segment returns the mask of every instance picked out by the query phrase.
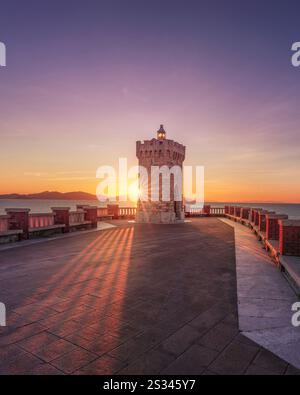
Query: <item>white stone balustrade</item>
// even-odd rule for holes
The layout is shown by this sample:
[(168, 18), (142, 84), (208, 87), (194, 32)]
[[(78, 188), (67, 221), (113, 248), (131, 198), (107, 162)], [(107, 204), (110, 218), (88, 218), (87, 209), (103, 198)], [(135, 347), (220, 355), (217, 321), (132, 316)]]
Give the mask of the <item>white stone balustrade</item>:
[(97, 215), (98, 217), (107, 216), (108, 214), (108, 212), (107, 207), (98, 207), (97, 210)]
[(119, 210), (119, 216), (135, 216), (136, 212), (136, 208), (134, 207), (120, 207)]
[(71, 211), (69, 214), (69, 224), (71, 225), (83, 223), (85, 222), (84, 214), (85, 215), (84, 211), (79, 210), (77, 211)]
[(54, 215), (51, 213), (32, 213), (34, 214), (29, 214), (29, 229), (33, 229), (44, 228), (50, 227), (54, 225)]

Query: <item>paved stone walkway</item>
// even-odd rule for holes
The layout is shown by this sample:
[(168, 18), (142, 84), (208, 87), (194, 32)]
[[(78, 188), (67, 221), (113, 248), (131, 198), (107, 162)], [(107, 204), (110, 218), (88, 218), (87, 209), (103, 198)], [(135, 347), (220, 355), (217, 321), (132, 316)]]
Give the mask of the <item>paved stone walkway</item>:
[(0, 373), (10, 374), (187, 374), (299, 374), (297, 370), (239, 333), (238, 326), (234, 238), (233, 229), (216, 219), (202, 219), (176, 225), (146, 225), (130, 224), (120, 221), (117, 228), (70, 237), (0, 252), (0, 301), (6, 303), (8, 316), (8, 326), (0, 329)]
[(280, 271), (272, 261), (262, 245), (257, 239), (250, 229), (238, 223), (223, 218), (222, 221), (233, 227), (235, 231), (238, 309), (239, 317), (239, 328), (243, 334), (274, 353), (298, 368), (300, 368), (300, 328), (292, 325), (291, 320), (293, 312), (291, 308), (294, 303), (300, 300)]

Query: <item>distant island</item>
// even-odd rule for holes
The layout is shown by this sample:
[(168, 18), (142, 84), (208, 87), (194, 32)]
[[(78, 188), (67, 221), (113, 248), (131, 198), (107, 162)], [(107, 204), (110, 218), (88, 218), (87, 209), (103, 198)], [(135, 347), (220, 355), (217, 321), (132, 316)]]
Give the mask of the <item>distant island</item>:
[(15, 193), (9, 194), (4, 194), (0, 195), (0, 199), (43, 199), (48, 200), (46, 199), (53, 200), (97, 200), (97, 197), (95, 195), (85, 192), (80, 191), (61, 193), (63, 192), (51, 191), (44, 191), (44, 192), (29, 194), (19, 194)]

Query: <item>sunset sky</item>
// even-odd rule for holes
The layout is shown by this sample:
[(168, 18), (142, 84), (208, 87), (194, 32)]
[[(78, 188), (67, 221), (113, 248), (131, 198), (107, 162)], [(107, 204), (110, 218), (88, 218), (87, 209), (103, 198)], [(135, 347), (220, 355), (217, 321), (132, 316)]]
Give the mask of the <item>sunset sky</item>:
[(0, 40), (7, 46), (7, 67), (0, 67), (0, 193), (31, 193), (45, 190), (72, 191), (79, 190), (95, 193), (98, 181), (95, 176), (98, 165), (116, 165), (119, 157), (127, 157), (130, 165), (136, 164), (135, 141), (153, 138), (161, 122), (165, 125), (167, 137), (186, 145), (186, 165), (205, 165), (205, 198), (212, 201), (267, 201), (300, 202), (300, 69), (291, 65), (291, 44), (300, 40), (299, 19), (300, 1), (182, 0), (106, 0), (32, 1), (2, 0), (0, 14)]

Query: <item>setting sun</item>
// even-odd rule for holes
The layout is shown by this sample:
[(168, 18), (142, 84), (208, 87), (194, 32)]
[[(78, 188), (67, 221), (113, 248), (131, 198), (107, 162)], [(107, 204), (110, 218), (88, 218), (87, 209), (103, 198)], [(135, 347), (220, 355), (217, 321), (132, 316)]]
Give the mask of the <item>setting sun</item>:
[(138, 185), (138, 181), (134, 181), (136, 182), (131, 183), (128, 188), (128, 194), (129, 200), (133, 202), (137, 202), (137, 201), (141, 194), (141, 190), (140, 190)]

